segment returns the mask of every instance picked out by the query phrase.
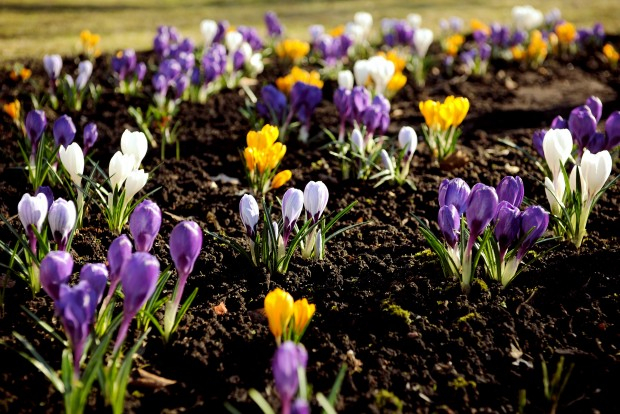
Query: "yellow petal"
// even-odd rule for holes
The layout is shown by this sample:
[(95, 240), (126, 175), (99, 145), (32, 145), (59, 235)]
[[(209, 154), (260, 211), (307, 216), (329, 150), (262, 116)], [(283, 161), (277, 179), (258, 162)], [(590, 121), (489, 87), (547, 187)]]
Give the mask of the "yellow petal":
[(268, 293), (265, 298), (264, 304), (265, 312), (267, 316), (270, 330), (278, 342), (279, 341), (284, 331), (288, 325), (293, 315), (293, 308), (294, 302), (292, 296), (288, 293), (277, 287), (276, 289)]
[(276, 175), (273, 179), (271, 185), (271, 189), (276, 189), (280, 187), (290, 180), (292, 176), (292, 172), (289, 170), (284, 170), (276, 174)]
[(293, 329), (295, 334), (299, 336), (303, 333), (310, 321), (315, 311), (316, 305), (308, 303), (307, 299), (303, 298), (303, 299), (295, 301), (293, 307), (294, 309), (293, 314), (294, 322)]

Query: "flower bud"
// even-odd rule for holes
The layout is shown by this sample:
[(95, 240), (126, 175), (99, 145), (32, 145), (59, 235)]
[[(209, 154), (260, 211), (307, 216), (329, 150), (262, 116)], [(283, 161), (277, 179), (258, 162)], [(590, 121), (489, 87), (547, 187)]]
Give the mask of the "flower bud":
[(545, 134), (547, 133), (547, 130), (543, 129), (538, 130), (534, 131), (532, 139), (532, 143), (534, 148), (539, 155), (544, 158), (543, 142)]
[(98, 132), (97, 125), (93, 122), (87, 124), (84, 128), (83, 135), (83, 150), (86, 154), (94, 145), (98, 138)]
[(587, 192), (589, 200), (593, 200), (596, 195), (604, 185), (611, 173), (612, 163), (611, 157), (608, 151), (602, 151), (596, 154), (592, 154), (586, 149), (583, 154), (581, 161), (581, 168), (584, 179), (587, 184)]
[(179, 275), (188, 275), (192, 272), (194, 264), (198, 257), (202, 248), (203, 236), (202, 231), (197, 223), (190, 221), (183, 221), (174, 227), (170, 235), (170, 253), (176, 268)]
[(287, 406), (297, 392), (299, 384), (298, 373), (298, 367), (305, 369), (308, 357), (305, 349), (302, 344), (297, 345), (291, 341), (287, 341), (280, 345), (276, 351), (272, 363), (272, 367), (275, 383), (275, 387), (282, 401), (287, 401)]
[(306, 186), (303, 193), (304, 205), (307, 215), (312, 218), (314, 224), (317, 222), (321, 216), (327, 204), (329, 196), (329, 192), (325, 184), (321, 181), (309, 181)]
[(596, 125), (597, 123), (595, 118), (592, 114), (589, 107), (585, 105), (583, 105), (573, 109), (570, 114), (568, 122), (569, 129), (574, 140), (581, 149), (588, 147), (588, 143), (591, 137), (596, 131)]
[(39, 194), (44, 194), (47, 200), (48, 206), (48, 211), (49, 213), (49, 209), (54, 201), (54, 197), (52, 189), (48, 186), (40, 186), (35, 193), (35, 196)]
[(568, 129), (550, 129), (545, 135), (543, 142), (543, 148), (546, 161), (554, 178), (558, 176), (561, 170), (561, 166), (565, 164), (566, 160), (569, 158), (572, 150), (573, 144), (571, 133)]
[(415, 132), (412, 127), (406, 126), (401, 128), (399, 132), (398, 139), (399, 147), (404, 150), (403, 162), (408, 162), (412, 157), (416, 149), (418, 142), (417, 134)]
[(123, 154), (130, 154), (134, 156), (134, 162), (133, 169), (138, 169), (143, 159), (146, 154), (148, 147), (148, 142), (146, 137), (143, 132), (132, 132), (128, 130), (125, 130), (122, 135), (121, 140), (121, 149)]
[(120, 151), (117, 151), (112, 157), (109, 164), (109, 179), (112, 190), (120, 190), (128, 176), (133, 171), (135, 163), (135, 157), (131, 154), (124, 154)]
[(338, 88), (334, 93), (333, 100), (337, 110), (340, 116), (341, 120), (349, 121), (353, 112), (352, 101), (352, 94), (350, 90), (343, 88)]
[(382, 164), (384, 169), (389, 172), (389, 176), (394, 176), (394, 168), (392, 160), (390, 156), (384, 148), (380, 152), (380, 156)]
[(264, 19), (267, 29), (269, 37), (279, 37), (283, 35), (284, 29), (277, 16), (275, 12), (269, 11), (264, 14)]
[(287, 108), (287, 101), (286, 96), (273, 85), (270, 84), (265, 86), (261, 90), (261, 101), (257, 103), (257, 110), (262, 117), (270, 119), (274, 116), (278, 123), (282, 122)]
[(464, 213), (471, 190), (467, 183), (460, 178), (455, 178), (450, 180), (444, 179), (440, 185), (439, 190), (439, 203), (440, 207), (447, 205), (454, 205), (461, 216)]
[(438, 223), (441, 234), (448, 245), (454, 248), (458, 242), (460, 231), (460, 214), (454, 205), (450, 204), (440, 207), (438, 215)]
[(364, 87), (368, 81), (370, 74), (371, 68), (371, 64), (366, 60), (361, 59), (361, 60), (356, 61), (353, 68), (355, 81), (356, 85), (360, 87)]
[(80, 281), (87, 281), (92, 289), (94, 303), (99, 304), (101, 301), (108, 279), (108, 271), (106, 267), (103, 263), (89, 263), (82, 266), (80, 273)]
[(136, 251), (143, 252), (149, 252), (158, 233), (161, 225), (162, 218), (161, 211), (158, 205), (150, 200), (145, 200), (136, 207), (131, 215), (129, 222), (130, 230), (134, 240)]
[(43, 65), (46, 72), (51, 80), (54, 81), (59, 78), (63, 63), (60, 55), (56, 54), (52, 55), (45, 55), (43, 58)]
[(360, 155), (364, 155), (365, 146), (363, 137), (360, 131), (357, 128), (352, 131), (350, 139), (351, 141), (351, 148), (353, 152), (358, 154)]
[(594, 96), (590, 96), (586, 101), (586, 105), (590, 110), (596, 121), (597, 124), (601, 119), (603, 106), (601, 101), (598, 97)]
[(57, 146), (62, 146), (66, 147), (73, 142), (76, 132), (76, 128), (71, 118), (67, 115), (63, 115), (54, 122), (53, 129), (53, 135)]
[(26, 132), (32, 146), (36, 148), (40, 141), (43, 133), (47, 124), (47, 121), (45, 113), (43, 110), (31, 110), (26, 117), (25, 124)]
[(354, 78), (353, 73), (349, 70), (343, 70), (338, 72), (338, 84), (339, 88), (342, 88), (348, 90), (352, 90), (352, 89), (354, 85)]
[(284, 221), (283, 226), (283, 237), (284, 247), (288, 244), (289, 237), (301, 213), (303, 207), (304, 201), (303, 193), (299, 190), (294, 188), (290, 188), (285, 193), (282, 200), (282, 212)]
[(82, 176), (84, 172), (84, 154), (78, 143), (73, 142), (66, 148), (63, 146), (59, 147), (58, 153), (62, 164), (69, 174), (73, 183), (79, 187), (81, 184)]
[(481, 235), (486, 227), (495, 216), (498, 200), (496, 192), (494, 188), (478, 182), (472, 189), (468, 198), (465, 215), (470, 233), (470, 240), (474, 240)]
[(127, 235), (123, 234), (115, 239), (110, 245), (107, 256), (109, 269), (109, 276), (111, 285), (115, 285), (120, 277), (122, 269), (126, 261), (131, 257), (132, 251), (132, 245)]
[(277, 288), (267, 294), (264, 301), (264, 308), (268, 321), (270, 330), (278, 342), (293, 316), (294, 308), (294, 302), (291, 295), (280, 288)]
[(132, 319), (153, 294), (157, 284), (160, 272), (160, 266), (159, 262), (153, 255), (143, 252), (136, 252), (131, 255), (123, 269), (121, 277), (121, 282), (124, 294), (125, 295), (123, 309), (124, 319)]
[(271, 185), (271, 189), (275, 189), (279, 188), (291, 179), (292, 175), (292, 174), (291, 170), (283, 170), (276, 174), (272, 180)]
[(496, 216), (496, 223), (494, 231), (494, 234), (499, 246), (502, 259), (508, 249), (514, 242), (518, 240), (521, 227), (521, 218), (519, 209), (508, 201), (502, 201), (498, 204)]
[(211, 45), (216, 35), (218, 30), (218, 26), (216, 21), (208, 19), (204, 19), (200, 24), (200, 30), (205, 42), (205, 44), (207, 47)]
[(550, 129), (568, 129), (568, 123), (563, 117), (558, 115), (553, 119), (551, 124)]
[(361, 86), (357, 86), (352, 89), (351, 95), (352, 115), (358, 123), (363, 123), (363, 115), (366, 109), (370, 106), (371, 102), (371, 96), (369, 91), (365, 87)]
[(67, 245), (69, 236), (75, 226), (77, 215), (75, 206), (73, 201), (67, 201), (61, 198), (59, 198), (53, 202), (48, 212), (48, 223), (53, 236), (54, 240), (58, 247), (58, 250), (65, 250)]
[(380, 95), (384, 93), (390, 80), (391, 80), (395, 72), (395, 68), (394, 63), (381, 56), (373, 56), (368, 61), (370, 65), (370, 70), (369, 74), (375, 86), (375, 94)]
[(147, 181), (150, 175), (141, 169), (139, 170), (134, 170), (127, 176), (125, 184), (125, 195), (124, 202), (127, 203), (145, 186)]
[(413, 38), (413, 43), (415, 50), (416, 54), (421, 58), (425, 57), (431, 44), (433, 40), (433, 32), (429, 29), (418, 29), (414, 31)]
[(60, 286), (68, 284), (70, 280), (74, 263), (70, 254), (65, 251), (50, 251), (41, 261), (39, 271), (40, 282), (43, 289), (54, 301), (57, 301), (59, 297)]
[(316, 308), (315, 304), (309, 304), (307, 299), (303, 298), (294, 302), (293, 307), (293, 331), (298, 338), (304, 333), (314, 313)]
[(255, 240), (256, 234), (256, 227), (259, 220), (260, 213), (258, 205), (255, 199), (252, 195), (246, 194), (241, 198), (239, 205), (239, 213), (242, 221), (246, 229), (246, 234), (251, 240)]
[(524, 188), (522, 179), (518, 176), (513, 177), (511, 176), (505, 176), (500, 182), (496, 188), (496, 192), (498, 197), (498, 202), (506, 201), (517, 208), (520, 207), (524, 197)]
[(32, 225), (40, 233), (48, 211), (47, 197), (41, 193), (35, 196), (25, 193), (18, 204), (18, 215), (26, 232), (32, 232)]
[(525, 238), (518, 250), (516, 258), (519, 262), (527, 252), (539, 238), (543, 235), (547, 228), (549, 221), (549, 215), (541, 206), (529, 206), (521, 215), (521, 235), (529, 234)]
[(605, 125), (605, 132), (607, 139), (607, 149), (612, 150), (620, 144), (620, 111), (614, 111), (607, 119)]

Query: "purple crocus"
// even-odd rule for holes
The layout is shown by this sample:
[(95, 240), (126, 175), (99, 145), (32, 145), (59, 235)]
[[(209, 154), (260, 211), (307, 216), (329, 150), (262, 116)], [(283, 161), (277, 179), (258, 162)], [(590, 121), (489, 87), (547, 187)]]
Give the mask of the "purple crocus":
[(494, 234), (499, 246), (500, 257), (500, 261), (503, 261), (508, 248), (519, 238), (521, 227), (521, 213), (517, 207), (507, 201), (502, 201), (498, 204), (496, 216), (496, 223), (494, 231)]
[(93, 147), (98, 138), (98, 130), (97, 125), (93, 122), (87, 124), (84, 128), (83, 133), (83, 152), (85, 156), (89, 150)]
[(521, 261), (525, 255), (539, 238), (544, 234), (548, 226), (549, 220), (549, 213), (539, 206), (530, 206), (521, 213), (521, 235), (527, 235), (520, 246), (516, 256), (517, 261)]
[(286, 96), (273, 85), (270, 84), (265, 86), (261, 89), (261, 101), (257, 102), (257, 111), (263, 118), (272, 120), (278, 125), (282, 123), (285, 117), (287, 106), (287, 101)]
[(208, 84), (212, 82), (226, 71), (226, 49), (224, 45), (218, 43), (212, 45), (207, 51), (203, 57), (202, 64), (205, 74), (205, 83)]
[(291, 407), (291, 414), (310, 414), (310, 406), (308, 402), (308, 401), (303, 398), (299, 398), (294, 401), (294, 402)]
[(620, 144), (620, 111), (615, 111), (610, 114), (606, 121), (605, 126), (605, 132), (607, 139), (607, 149), (611, 150)]
[(589, 108), (597, 123), (600, 121), (602, 115), (602, 111), (603, 107), (601, 100), (597, 97), (595, 96), (591, 96), (587, 98), (586, 103), (585, 105)]
[(123, 51), (119, 51), (116, 55), (112, 57), (112, 61), (111, 63), (113, 71), (117, 74), (119, 80), (123, 81), (136, 69), (137, 63), (137, 59), (136, 55), (135, 50), (131, 49), (126, 49)]
[(56, 303), (56, 312), (61, 318), (65, 333), (69, 340), (73, 351), (74, 373), (78, 378), (80, 363), (86, 341), (91, 331), (94, 319), (95, 311), (95, 303), (92, 298), (92, 289), (88, 281), (82, 281), (73, 287), (64, 284), (60, 286), (59, 297)]
[(52, 190), (51, 187), (47, 186), (41, 186), (36, 190), (35, 195), (41, 194), (45, 195), (46, 199), (47, 199), (48, 211), (49, 213), (49, 209), (54, 201), (54, 195)]
[(521, 177), (517, 176), (514, 177), (510, 176), (505, 176), (500, 182), (496, 188), (496, 192), (498, 197), (498, 202), (506, 201), (515, 207), (519, 208), (523, 200), (524, 196), (524, 186)]
[(46, 293), (55, 301), (59, 300), (60, 286), (65, 285), (70, 281), (74, 262), (70, 254), (65, 251), (50, 251), (41, 261), (39, 268), (40, 274), (39, 274), (41, 286)]
[(361, 86), (357, 86), (352, 89), (351, 94), (352, 111), (352, 115), (355, 121), (359, 124), (363, 124), (363, 114), (366, 109), (371, 103), (371, 96), (369, 91), (365, 87)]
[(175, 226), (170, 235), (170, 253), (178, 273), (179, 279), (173, 300), (174, 310), (178, 308), (188, 276), (192, 272), (194, 264), (200, 253), (202, 246), (203, 236), (202, 231), (198, 224), (192, 221), (183, 221)]
[(77, 131), (75, 126), (71, 118), (67, 115), (63, 115), (54, 122), (53, 129), (53, 134), (56, 145), (59, 146), (68, 147), (73, 141), (75, 137)]
[(563, 117), (558, 115), (553, 119), (551, 124), (550, 129), (567, 129), (568, 127), (568, 123)]
[(478, 182), (472, 189), (467, 201), (465, 215), (470, 233), (470, 238), (468, 244), (468, 250), (470, 251), (477, 238), (484, 232), (484, 230), (495, 216), (498, 202), (498, 197), (494, 188)]
[(102, 310), (106, 308), (116, 291), (117, 286), (121, 279), (122, 271), (123, 267), (132, 254), (132, 246), (131, 242), (127, 236), (123, 234), (114, 240), (109, 247), (107, 256), (108, 262), (110, 286), (106, 298), (105, 298), (102, 306)]
[(18, 205), (18, 215), (23, 226), (26, 232), (27, 238), (29, 242), (29, 246), (32, 253), (36, 255), (37, 249), (37, 238), (35, 232), (41, 233), (43, 224), (47, 215), (48, 209), (48, 204), (46, 195), (42, 193), (32, 196), (26, 193), (22, 197)]
[(93, 299), (96, 304), (100, 303), (108, 280), (108, 271), (104, 263), (89, 263), (82, 266), (80, 273), (80, 281), (87, 281), (91, 289)]
[(161, 210), (157, 204), (150, 200), (145, 200), (136, 207), (131, 215), (129, 222), (130, 230), (134, 240), (136, 251), (143, 252), (147, 252), (151, 250), (154, 241), (160, 229), (162, 218)]
[(305, 370), (308, 358), (307, 352), (302, 344), (296, 344), (291, 341), (285, 341), (277, 349), (273, 358), (272, 365), (275, 387), (280, 397), (281, 403), (281, 414), (290, 414), (292, 401), (298, 389), (299, 384), (298, 371), (300, 368)]
[(256, 227), (259, 220), (260, 214), (258, 205), (254, 197), (249, 194), (245, 194), (241, 199), (239, 205), (239, 213), (242, 221), (246, 230), (246, 233), (250, 240), (254, 241), (256, 236)]
[(304, 197), (302, 191), (294, 188), (289, 188), (285, 193), (282, 200), (282, 211), (284, 223), (283, 224), (283, 240), (284, 246), (287, 246), (290, 235), (301, 213), (304, 203)]
[(543, 143), (544, 137), (548, 130), (544, 129), (540, 129), (535, 131), (534, 132), (532, 138), (532, 143), (534, 148), (539, 155), (543, 158), (544, 158), (544, 154)]
[(296, 82), (293, 86), (290, 93), (291, 111), (287, 120), (286, 125), (288, 125), (290, 118), (290, 114), (294, 113), (302, 124), (299, 136), (299, 139), (303, 142), (307, 141), (310, 129), (311, 118), (314, 111), (322, 99), (322, 90), (316, 86), (307, 84), (302, 82)]
[(117, 337), (114, 349), (115, 354), (124, 341), (130, 324), (132, 320), (138, 312), (145, 304), (154, 292), (157, 284), (160, 272), (160, 266), (159, 262), (155, 257), (148, 253), (142, 252), (137, 252), (132, 254), (123, 268), (121, 278), (121, 282), (124, 294), (123, 316)]
[(573, 109), (570, 114), (568, 122), (568, 126), (575, 142), (579, 147), (581, 152), (582, 150), (588, 147), (588, 143), (590, 138), (596, 131), (597, 122), (590, 109), (586, 104)]
[(26, 116), (25, 125), (27, 136), (31, 144), (32, 148), (32, 154), (35, 154), (37, 150), (39, 144), (43, 133), (47, 124), (47, 121), (45, 113), (43, 110), (30, 110)]
[(455, 178), (450, 180), (444, 179), (440, 185), (439, 190), (439, 203), (440, 207), (447, 205), (454, 205), (461, 216), (464, 213), (471, 190), (468, 184), (460, 178)]
[(284, 31), (283, 27), (278, 18), (275, 12), (271, 11), (267, 11), (264, 16), (264, 20), (267, 28), (268, 35), (273, 38), (278, 38), (282, 36)]
[(52, 84), (59, 78), (62, 68), (63, 64), (61, 56), (57, 54), (52, 55), (45, 55), (43, 59), (43, 65), (46, 72)]
[(253, 51), (257, 51), (263, 48), (263, 43), (260, 37), (256, 28), (249, 26), (244, 26), (242, 25), (237, 27), (237, 31), (242, 34), (244, 41), (248, 43), (251, 47)]
[(69, 237), (75, 226), (77, 215), (75, 204), (70, 199), (69, 201), (59, 198), (52, 203), (48, 211), (48, 223), (58, 250), (66, 250)]
[(440, 231), (444, 239), (450, 247), (454, 248), (458, 242), (460, 233), (460, 214), (454, 205), (450, 204), (440, 207), (438, 215), (438, 223)]
[(595, 132), (590, 138), (588, 142), (588, 149), (593, 155), (606, 149), (607, 149), (608, 145), (607, 138), (605, 134), (599, 132)]

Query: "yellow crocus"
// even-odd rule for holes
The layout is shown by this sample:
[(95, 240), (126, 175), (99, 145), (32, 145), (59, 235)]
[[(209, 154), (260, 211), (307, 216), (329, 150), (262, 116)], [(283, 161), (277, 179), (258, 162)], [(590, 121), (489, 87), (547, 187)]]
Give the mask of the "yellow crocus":
[(451, 56), (456, 56), (460, 48), (464, 42), (464, 36), (460, 34), (455, 34), (448, 37), (445, 42), (445, 53)]
[(294, 312), (294, 302), (293, 298), (290, 294), (279, 288), (276, 289), (268, 293), (265, 298), (264, 305), (265, 312), (268, 319), (269, 327), (277, 342), (279, 343), (284, 331), (289, 324)]
[(254, 148), (258, 150), (263, 150), (268, 148), (272, 146), (277, 140), (279, 135), (279, 131), (277, 127), (267, 124), (259, 131), (249, 131), (246, 138), (247, 146)]
[(314, 313), (316, 308), (315, 304), (309, 304), (306, 298), (304, 298), (294, 302), (293, 309), (293, 321), (294, 319), (293, 330), (295, 336), (300, 337), (304, 332), (312, 317)]
[(293, 86), (297, 82), (301, 82), (322, 88), (323, 86), (323, 81), (320, 80), (320, 76), (319, 72), (315, 71), (308, 72), (296, 66), (295, 66), (288, 75), (276, 79), (276, 85), (280, 91), (288, 95)]
[(470, 22), (470, 26), (473, 32), (474, 31), (481, 31), (490, 36), (491, 32), (490, 26), (478, 19), (471, 19)]
[(461, 124), (466, 116), (470, 107), (470, 103), (468, 99), (464, 97), (456, 97), (453, 101), (453, 106), (454, 108), (452, 124), (453, 126), (457, 126)]
[(567, 44), (571, 43), (576, 39), (577, 35), (577, 31), (575, 27), (572, 23), (568, 22), (563, 22), (565, 23), (558, 24), (555, 29), (555, 33), (557, 34), (559, 42), (563, 44)]
[(395, 73), (389, 82), (386, 89), (392, 93), (394, 93), (398, 91), (403, 88), (406, 84), (407, 80), (406, 76), (401, 72), (395, 72)]
[(528, 45), (527, 52), (528, 58), (542, 61), (547, 55), (548, 50), (548, 46), (543, 37), (541, 32), (537, 30), (533, 30), (530, 36), (530, 44)]
[(419, 108), (423, 116), (424, 116), (425, 122), (429, 128), (435, 128), (438, 124), (438, 112), (440, 103), (436, 101), (431, 100), (427, 100), (419, 103)]
[(32, 71), (29, 69), (24, 67), (24, 68), (21, 69), (19, 74), (22, 80), (24, 81), (28, 80), (31, 76), (32, 75)]
[(513, 59), (517, 61), (523, 60), (525, 56), (525, 52), (522, 46), (514, 46), (510, 49)]
[(344, 25), (340, 25), (331, 29), (328, 34), (333, 37), (338, 37), (344, 34), (345, 30), (345, 26)]
[(276, 174), (276, 175), (273, 179), (271, 185), (271, 189), (276, 189), (280, 187), (290, 180), (292, 176), (292, 174), (291, 170), (284, 170)]
[(618, 52), (611, 43), (606, 43), (608, 44), (605, 44), (602, 50), (604, 55), (608, 61), (610, 65), (610, 66), (614, 67), (617, 65), (619, 58), (620, 60), (620, 55)]
[(21, 107), (19, 100), (14, 101), (3, 105), (3, 108), (4, 112), (8, 114), (14, 121), (19, 119), (20, 115)]
[(445, 131), (452, 126), (453, 121), (454, 117), (454, 102), (453, 104), (454, 96), (449, 96), (444, 102), (439, 105), (438, 114), (437, 121), (438, 119), (438, 127), (440, 131)]
[(300, 59), (308, 54), (310, 50), (310, 46), (309, 43), (300, 40), (294, 39), (286, 39), (279, 43), (276, 47), (276, 54), (281, 58), (287, 58), (292, 60), (296, 60)]

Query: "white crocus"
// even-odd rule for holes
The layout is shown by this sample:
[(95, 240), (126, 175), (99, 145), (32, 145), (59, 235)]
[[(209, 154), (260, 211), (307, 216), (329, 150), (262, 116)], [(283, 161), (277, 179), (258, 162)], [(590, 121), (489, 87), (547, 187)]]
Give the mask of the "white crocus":
[(352, 40), (354, 44), (359, 44), (363, 42), (365, 38), (364, 30), (363, 27), (355, 23), (350, 22), (346, 25), (345, 30), (345, 34)]
[(355, 13), (353, 22), (362, 28), (365, 38), (367, 38), (372, 28), (373, 22), (373, 18), (371, 14), (363, 11)]
[(262, 73), (264, 69), (263, 57), (261, 53), (256, 53), (251, 56), (249, 60), (249, 64), (253, 73), (257, 75)]
[(418, 140), (417, 135), (414, 129), (408, 126), (406, 126), (401, 128), (399, 132), (398, 139), (399, 147), (404, 150), (403, 161), (408, 162), (410, 161), (416, 149), (418, 144)]
[(382, 56), (374, 56), (368, 60), (370, 66), (370, 70), (369, 74), (375, 86), (375, 94), (383, 94), (395, 72), (395, 68), (394, 63), (386, 59)]
[(81, 147), (75, 141), (66, 148), (64, 146), (60, 146), (58, 153), (63, 166), (70, 175), (72, 181), (77, 187), (81, 187), (81, 182), (84, 171), (84, 156)]
[(563, 200), (565, 189), (565, 182), (563, 176), (554, 183), (549, 177), (545, 177), (545, 191), (550, 207), (551, 212), (555, 216), (561, 216), (561, 209), (564, 207)]
[(109, 167), (109, 179), (113, 192), (116, 188), (119, 192), (122, 186), (129, 175), (134, 170), (135, 160), (134, 154), (124, 154), (120, 151), (117, 151), (110, 160)]
[(125, 130), (121, 138), (121, 149), (123, 154), (128, 155), (133, 155), (134, 159), (134, 163), (132, 169), (138, 169), (148, 149), (148, 142), (144, 133), (138, 131), (132, 132), (128, 130)]
[(243, 35), (236, 31), (231, 31), (226, 33), (224, 41), (226, 47), (228, 51), (231, 55), (238, 50), (241, 46), (243, 42)]
[(514, 25), (517, 30), (522, 30), (529, 31), (534, 29), (538, 27), (543, 23), (544, 19), (544, 15), (540, 10), (536, 9), (530, 5), (526, 5), (524, 6), (517, 6), (513, 7), (512, 12), (512, 17)]
[(248, 62), (252, 56), (253, 50), (252, 52), (252, 48), (249, 43), (245, 42), (243, 42), (239, 48), (238, 50), (240, 51), (243, 56), (244, 60), (244, 62)]
[(48, 201), (44, 193), (40, 193), (35, 196), (25, 193), (18, 204), (18, 216), (25, 230), (29, 230), (32, 224), (40, 234), (43, 224), (46, 218), (48, 210)]
[(425, 57), (431, 44), (432, 44), (434, 36), (432, 30), (428, 29), (421, 28), (414, 31), (413, 39), (413, 43), (415, 48), (416, 54), (421, 58)]
[(208, 48), (212, 44), (214, 39), (217, 34), (218, 28), (217, 22), (209, 19), (204, 19), (200, 24), (200, 30), (202, 35), (205, 42), (205, 46)]
[(588, 186), (585, 177), (584, 177), (582, 168), (579, 166), (575, 166), (572, 170), (569, 177), (569, 183), (571, 192), (576, 193), (577, 189), (577, 182), (576, 177), (578, 172), (580, 178), (581, 202), (583, 206), (588, 200)]
[(410, 25), (412, 29), (416, 30), (420, 28), (422, 22), (422, 18), (419, 14), (415, 13), (411, 13), (406, 16), (406, 20), (409, 25)]
[(370, 75), (371, 66), (368, 60), (363, 60), (363, 59), (355, 62), (353, 70), (355, 79), (356, 86), (365, 86), (367, 82)]
[(365, 148), (364, 140), (360, 130), (356, 128), (352, 131), (350, 139), (351, 141), (351, 148), (353, 152), (359, 155), (364, 156), (364, 152)]
[(394, 176), (394, 168), (393, 163), (391, 158), (385, 149), (382, 149), (380, 153), (381, 160), (384, 168), (386, 170), (389, 172), (389, 176), (392, 177)]
[(338, 86), (345, 89), (350, 90), (353, 88), (354, 84), (354, 78), (353, 73), (349, 70), (343, 70), (338, 73)]
[(570, 156), (573, 145), (572, 135), (568, 129), (550, 129), (545, 135), (543, 139), (543, 149), (545, 158), (553, 177), (554, 182), (561, 171), (561, 166), (563, 166)]
[(611, 156), (607, 150), (592, 154), (589, 150), (585, 149), (581, 159), (581, 172), (583, 179), (586, 183), (587, 189), (587, 197), (591, 202), (604, 185), (611, 174), (612, 162)]
[(139, 170), (134, 170), (127, 176), (125, 184), (125, 190), (124, 205), (126, 206), (131, 200), (145, 185), (148, 179), (149, 175), (141, 169)]

